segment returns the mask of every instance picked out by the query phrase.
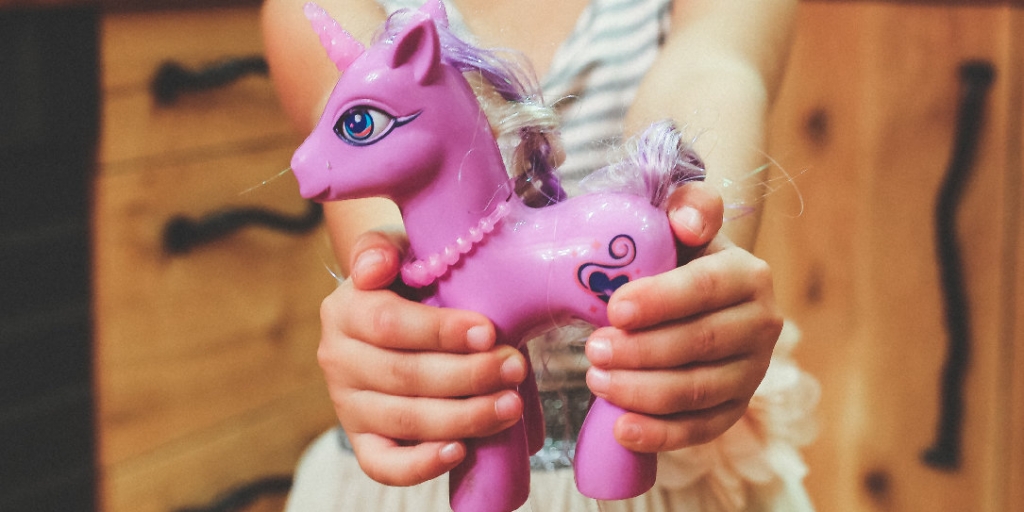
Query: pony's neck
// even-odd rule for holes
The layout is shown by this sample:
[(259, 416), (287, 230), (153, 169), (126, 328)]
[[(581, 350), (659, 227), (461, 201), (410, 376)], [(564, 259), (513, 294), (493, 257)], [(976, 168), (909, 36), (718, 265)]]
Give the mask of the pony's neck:
[(458, 238), (465, 235), (500, 204), (514, 195), (511, 183), (507, 176), (499, 150), (485, 118), (481, 114), (475, 135), (463, 141), (453, 140), (435, 179), (415, 194), (399, 202), (400, 207), (412, 250), (417, 257), (425, 257), (442, 252)]

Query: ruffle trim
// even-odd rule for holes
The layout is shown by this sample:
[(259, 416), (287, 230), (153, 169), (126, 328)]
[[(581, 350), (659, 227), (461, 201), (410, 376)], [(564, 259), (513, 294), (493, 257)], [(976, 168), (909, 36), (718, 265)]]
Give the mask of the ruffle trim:
[(798, 449), (811, 443), (817, 435), (817, 426), (814, 414), (820, 395), (820, 387), (816, 379), (798, 367), (791, 353), (801, 337), (799, 330), (793, 323), (787, 321), (777, 343), (764, 379), (754, 394), (745, 415), (727, 431), (712, 442), (659, 455), (658, 485), (688, 495), (684, 501), (697, 505), (700, 512), (782, 511), (791, 512), (812, 512), (814, 508), (802, 484), (808, 470)]

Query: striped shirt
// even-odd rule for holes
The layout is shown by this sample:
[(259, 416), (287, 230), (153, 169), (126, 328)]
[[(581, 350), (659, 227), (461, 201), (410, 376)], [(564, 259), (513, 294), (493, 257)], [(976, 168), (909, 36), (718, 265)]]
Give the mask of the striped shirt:
[[(573, 31), (556, 51), (548, 73), (541, 81), (542, 92), (546, 101), (554, 105), (561, 118), (561, 137), (567, 157), (559, 172), (566, 190), (571, 194), (577, 192), (577, 183), (589, 173), (610, 163), (611, 152), (620, 146), (623, 138), (623, 119), (634, 99), (641, 80), (655, 60), (661, 43), (667, 34), (671, 0), (592, 0), (582, 13)], [(452, 0), (444, 0), (452, 30), (469, 41), (474, 40)], [(418, 8), (423, 0), (378, 0), (389, 14), (401, 8)]]

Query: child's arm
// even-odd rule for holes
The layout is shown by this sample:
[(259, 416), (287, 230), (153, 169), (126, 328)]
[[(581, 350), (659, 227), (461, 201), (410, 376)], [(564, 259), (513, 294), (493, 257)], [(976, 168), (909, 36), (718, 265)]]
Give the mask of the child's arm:
[[(627, 119), (628, 128), (636, 132), (654, 121), (670, 117), (695, 137), (695, 148), (705, 161), (708, 172), (707, 181), (721, 192), (727, 206), (757, 207), (764, 191), (761, 181), (767, 173), (752, 174), (765, 163), (767, 117), (785, 66), (797, 0), (682, 0), (674, 2), (671, 32), (652, 68), (645, 77)], [(738, 245), (749, 250), (753, 247), (759, 218), (756, 212), (726, 223), (722, 230)], [(727, 212), (731, 217), (740, 215), (740, 211)]]
[[(613, 294), (608, 311), (614, 327), (597, 330), (588, 341), (587, 354), (594, 366), (587, 377), (592, 391), (627, 409), (644, 413), (623, 415), (616, 427), (616, 436), (626, 447), (649, 452), (671, 450), (714, 439), (742, 416), (752, 395), (762, 379), (781, 328), (781, 317), (775, 304), (770, 268), (749, 253), (756, 237), (759, 216), (755, 213), (725, 223), (719, 236), (691, 262), (662, 275), (630, 283)], [(645, 78), (629, 116), (630, 127), (635, 130), (653, 120), (671, 117), (696, 135), (696, 147), (708, 166), (708, 185), (722, 191), (726, 205), (756, 206), (763, 191), (759, 176), (748, 176), (765, 162), (765, 122), (785, 63), (796, 0), (688, 0), (674, 2), (673, 30), (652, 69)], [(683, 208), (670, 213), (678, 239), (692, 246), (700, 244), (700, 233), (714, 232), (714, 219)], [(674, 199), (676, 205), (687, 203), (685, 187)]]

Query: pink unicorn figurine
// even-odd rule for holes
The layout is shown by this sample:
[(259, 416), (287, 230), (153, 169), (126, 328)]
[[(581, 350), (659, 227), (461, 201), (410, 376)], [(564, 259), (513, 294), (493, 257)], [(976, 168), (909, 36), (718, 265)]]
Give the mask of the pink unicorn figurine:
[[(414, 259), (403, 265), (402, 278), (409, 285), (423, 289), (426, 304), (479, 311), (494, 321), (499, 342), (524, 350), (529, 337), (577, 319), (599, 326), (608, 325), (606, 306), (611, 292), (630, 280), (667, 271), (677, 265), (675, 241), (661, 204), (674, 183), (703, 177), (703, 165), (680, 141), (679, 133), (664, 123), (651, 128), (640, 144), (664, 147), (634, 157), (632, 186), (645, 193), (599, 192), (567, 200), (547, 163), (551, 147), (524, 140), (531, 178), (554, 204), (531, 208), (515, 192), (516, 182), (510, 179), (492, 129), (464, 72), (475, 72), (507, 101), (525, 100), (522, 81), (497, 64), (493, 55), (459, 40), (449, 33), (441, 1), (430, 0), (419, 10), (392, 17), (377, 43), (366, 49), (316, 5), (306, 5), (306, 12), (334, 64), (343, 72), (314, 131), (294, 154), (291, 164), (303, 197), (326, 201), (374, 196), (389, 197), (400, 207)], [(487, 438), (467, 440), (468, 456), (450, 475), (451, 506), (457, 512), (509, 512), (524, 504), (529, 494), (529, 456), (543, 444), (543, 424), (535, 381), (528, 378), (519, 390), (525, 405), (524, 418), (507, 430)], [(624, 410), (599, 398), (592, 405), (578, 439), (574, 462), (577, 485), (582, 494), (597, 499), (624, 499), (642, 494), (654, 484), (657, 456), (625, 450), (613, 437), (613, 425)]]

